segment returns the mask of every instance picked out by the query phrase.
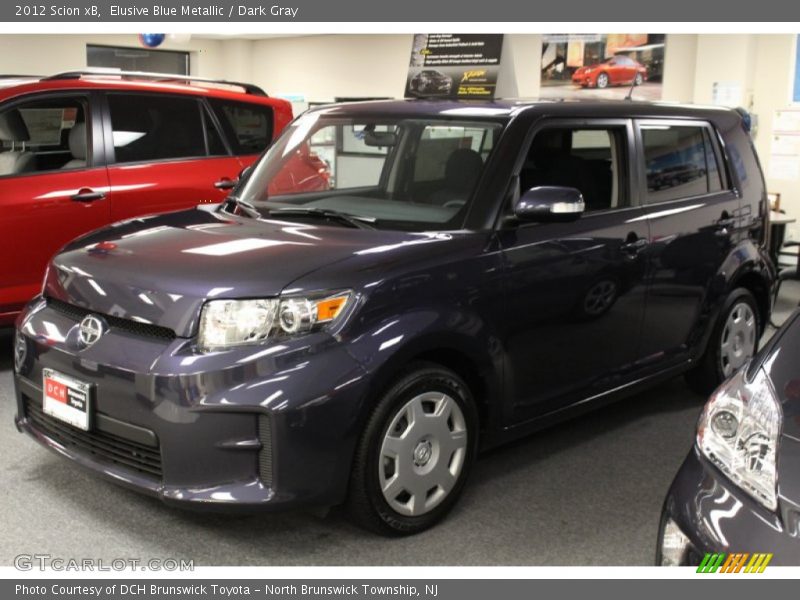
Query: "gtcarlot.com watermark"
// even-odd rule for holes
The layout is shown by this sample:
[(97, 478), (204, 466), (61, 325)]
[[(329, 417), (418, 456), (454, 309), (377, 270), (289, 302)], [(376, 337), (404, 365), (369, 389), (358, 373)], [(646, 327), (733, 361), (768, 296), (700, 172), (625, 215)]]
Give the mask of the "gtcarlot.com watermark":
[(177, 571), (182, 572), (194, 570), (194, 561), (190, 559), (164, 558), (151, 558), (147, 559), (133, 558), (111, 558), (113, 559), (64, 557), (47, 554), (20, 554), (15, 557), (14, 565), (17, 570), (24, 571), (68, 571), (81, 572), (86, 571), (105, 572), (140, 571)]

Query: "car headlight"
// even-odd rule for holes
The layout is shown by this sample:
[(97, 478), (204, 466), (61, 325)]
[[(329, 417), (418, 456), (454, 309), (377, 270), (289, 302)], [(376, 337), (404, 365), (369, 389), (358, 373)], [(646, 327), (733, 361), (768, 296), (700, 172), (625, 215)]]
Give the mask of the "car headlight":
[(303, 334), (330, 324), (342, 315), (351, 298), (351, 292), (338, 292), (321, 296), (242, 300), (212, 300), (205, 304), (201, 313), (198, 338), (198, 345), (203, 350), (221, 349), (236, 346), (261, 343), (271, 338)]
[(697, 444), (702, 453), (737, 485), (770, 510), (777, 509), (776, 478), (776, 460), (778, 439), (782, 421), (782, 412), (764, 369), (758, 369), (752, 381), (747, 382), (744, 368), (717, 389), (705, 406), (698, 425)]

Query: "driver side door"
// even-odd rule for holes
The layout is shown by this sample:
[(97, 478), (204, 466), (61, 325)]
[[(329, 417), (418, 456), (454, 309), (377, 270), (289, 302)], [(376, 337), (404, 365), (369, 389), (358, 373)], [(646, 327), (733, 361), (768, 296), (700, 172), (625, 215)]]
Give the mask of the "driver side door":
[(639, 204), (630, 157), (634, 155), (632, 122), (625, 120), (582, 121), (578, 122), (549, 120), (535, 131), (519, 172), (520, 193), (537, 186), (560, 186), (577, 188), (583, 195), (586, 206), (585, 213), (572, 222), (523, 222), (503, 228), (498, 236), (502, 247), (506, 321), (502, 337), (506, 352), (505, 371), (509, 402), (506, 418), (513, 424), (552, 413), (621, 385), (638, 357), (646, 299), (644, 251), (649, 241), (648, 223)]

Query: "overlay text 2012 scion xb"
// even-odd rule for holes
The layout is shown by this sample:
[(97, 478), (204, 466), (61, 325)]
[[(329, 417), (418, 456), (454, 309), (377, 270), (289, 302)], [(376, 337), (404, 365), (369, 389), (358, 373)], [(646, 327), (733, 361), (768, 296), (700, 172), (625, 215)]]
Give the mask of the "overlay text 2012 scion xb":
[[(766, 206), (763, 179), (742, 115), (732, 110), (637, 103), (468, 103), (409, 100), (331, 106), (308, 112), (291, 124), (221, 205), (121, 222), (73, 241), (50, 263), (43, 290), (16, 322), (15, 363), (19, 428), (58, 453), (114, 480), (177, 505), (223, 509), (263, 509), (344, 503), (355, 521), (377, 532), (413, 533), (433, 525), (456, 503), (477, 452), (684, 371), (696, 388), (710, 389), (749, 359), (770, 312), (774, 272), (765, 254)], [(295, 154), (312, 151), (330, 162), (329, 190), (312, 192), (275, 186)], [(662, 174), (678, 169), (686, 176), (666, 179)]]

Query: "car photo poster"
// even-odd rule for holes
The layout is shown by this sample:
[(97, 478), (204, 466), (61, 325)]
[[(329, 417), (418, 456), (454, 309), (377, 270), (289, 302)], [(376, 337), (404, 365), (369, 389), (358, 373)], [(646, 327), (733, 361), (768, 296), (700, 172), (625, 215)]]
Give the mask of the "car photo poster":
[(665, 54), (665, 34), (549, 34), (543, 36), (541, 63), (541, 87), (540, 96), (544, 98), (581, 98), (624, 99), (632, 90), (632, 98), (642, 100), (660, 100), (662, 96), (662, 82)]
[(501, 57), (503, 34), (415, 34), (405, 92), (406, 97), (472, 98), (489, 99), (494, 98)]

